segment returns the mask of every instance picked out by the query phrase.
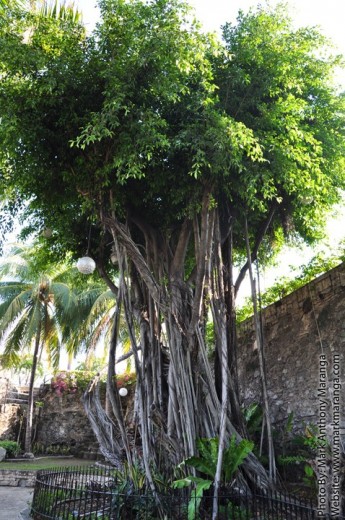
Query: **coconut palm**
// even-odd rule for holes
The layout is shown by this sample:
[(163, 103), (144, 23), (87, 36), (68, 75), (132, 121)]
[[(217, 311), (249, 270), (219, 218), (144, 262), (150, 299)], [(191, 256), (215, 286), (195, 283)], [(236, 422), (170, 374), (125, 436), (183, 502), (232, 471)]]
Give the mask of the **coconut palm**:
[(104, 282), (92, 280), (86, 280), (85, 285), (75, 289), (75, 293), (77, 300), (76, 313), (70, 321), (69, 328), (65, 327), (64, 333), (66, 344), (66, 348), (70, 356), (74, 357), (77, 352), (84, 350), (86, 354), (85, 366), (87, 367), (98, 345), (106, 340), (110, 333), (112, 322), (112, 317), (115, 306), (115, 294), (105, 288)]
[[(107, 289), (102, 281), (96, 282), (93, 281), (88, 287), (84, 288), (77, 294), (78, 304), (78, 314), (80, 322), (80, 326), (74, 333), (69, 336), (69, 343), (72, 348), (72, 352), (78, 352), (83, 344), (86, 352), (86, 368), (92, 360), (95, 351), (101, 342), (105, 345), (109, 344), (112, 332), (116, 301), (116, 296), (111, 290)], [(119, 344), (120, 345), (119, 352), (120, 356), (116, 361), (127, 360), (127, 370), (130, 370), (131, 366), (130, 342), (123, 315), (120, 319)]]
[(27, 424), (25, 438), (25, 449), (26, 453), (31, 453), (31, 439), (34, 397), (33, 391), (38, 362), (44, 348), (53, 367), (58, 365), (65, 323), (68, 323), (68, 317), (75, 314), (74, 309), (77, 303), (77, 298), (70, 285), (61, 281), (68, 267), (63, 264), (50, 269), (45, 273), (38, 273), (35, 262), (34, 249), (23, 246), (16, 246), (10, 255), (1, 260), (0, 267), (0, 343), (3, 349), (1, 361), (3, 367), (8, 367), (13, 365), (23, 351), (28, 348), (33, 349), (28, 401)]

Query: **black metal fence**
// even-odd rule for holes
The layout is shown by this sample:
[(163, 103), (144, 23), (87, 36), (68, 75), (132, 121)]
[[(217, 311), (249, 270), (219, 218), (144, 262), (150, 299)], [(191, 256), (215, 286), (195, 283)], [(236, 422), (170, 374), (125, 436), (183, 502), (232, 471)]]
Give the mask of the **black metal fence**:
[[(114, 471), (94, 467), (65, 469), (43, 470), (38, 473), (34, 493), (31, 513), (33, 520), (73, 520), (78, 519), (97, 520), (209, 520), (211, 516), (213, 496), (205, 494), (201, 500), (187, 490), (173, 490), (167, 494), (160, 493), (157, 497), (147, 491), (139, 492), (129, 480), (116, 477)], [(253, 493), (234, 488), (230, 493), (221, 492), (219, 499), (219, 520), (309, 520), (320, 518), (312, 503), (300, 500), (290, 495), (275, 492)]]

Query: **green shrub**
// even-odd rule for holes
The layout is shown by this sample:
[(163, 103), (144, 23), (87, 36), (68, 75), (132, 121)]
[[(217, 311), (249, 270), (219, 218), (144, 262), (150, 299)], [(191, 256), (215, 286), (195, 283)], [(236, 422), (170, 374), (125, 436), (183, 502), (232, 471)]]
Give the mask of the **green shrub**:
[(2, 441), (0, 441), (0, 447), (4, 448), (6, 451), (6, 458), (12, 458), (16, 456), (19, 452), (20, 451), (20, 447), (18, 443), (14, 441), (6, 440)]

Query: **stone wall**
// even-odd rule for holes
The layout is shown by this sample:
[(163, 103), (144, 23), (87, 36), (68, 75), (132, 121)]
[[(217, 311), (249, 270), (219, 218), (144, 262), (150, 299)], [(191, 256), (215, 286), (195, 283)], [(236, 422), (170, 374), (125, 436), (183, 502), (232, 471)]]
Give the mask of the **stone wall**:
[[(330, 412), (332, 402), (340, 395), (343, 425), (345, 420), (345, 265), (344, 263), (265, 309), (262, 314), (263, 330), (268, 390), (273, 422), (277, 424), (285, 422), (290, 412), (294, 413), (295, 422), (301, 426), (305, 423), (317, 423), (320, 409), (320, 381), (327, 376), (325, 396)], [(239, 342), (238, 363), (241, 398), (244, 404), (261, 401), (261, 387), (258, 356), (253, 320), (248, 320), (239, 327)], [(343, 383), (341, 391), (337, 386), (338, 364), (340, 368), (340, 377)]]
[(22, 416), (22, 411), (20, 405), (15, 403), (7, 402), (7, 397), (9, 394), (9, 392), (13, 390), (13, 387), (7, 378), (0, 377), (0, 440), (16, 440), (18, 431), (20, 427), (20, 423)]
[(0, 469), (0, 486), (26, 487), (34, 487), (36, 478), (36, 471), (26, 470), (6, 470)]
[(35, 442), (40, 444), (45, 448), (49, 447), (52, 448), (56, 447), (58, 454), (58, 448), (68, 447), (72, 454), (80, 455), (87, 452), (97, 452), (98, 448), (98, 444), (84, 410), (80, 394), (65, 393), (60, 396), (49, 389), (41, 399), (44, 406), (37, 410), (39, 414), (37, 425), (37, 432)]
[[(49, 384), (37, 389), (36, 404), (34, 412), (33, 429), (33, 446), (35, 453), (45, 453), (55, 455), (69, 454), (94, 460), (98, 458), (102, 459), (97, 441), (85, 412), (81, 397), (81, 392), (57, 394)], [(11, 395), (3, 389), (8, 383), (15, 393), (15, 389), (6, 380), (0, 381), (0, 393), (4, 397), (0, 401), (0, 440), (16, 440), (20, 437), (20, 441), (23, 445), (23, 433), (25, 428), (20, 427), (26, 411), (26, 404), (15, 404), (11, 402), (4, 402), (5, 396)], [(129, 390), (129, 395), (122, 401), (124, 416), (129, 424), (132, 415), (133, 407), (133, 392)], [(104, 399), (103, 391), (101, 392), (102, 400)]]
[(10, 384), (9, 380), (8, 379), (4, 377), (0, 377), (0, 403), (4, 401), (6, 397), (9, 390)]
[[(89, 456), (94, 458), (98, 450), (98, 444), (84, 410), (80, 394), (65, 394), (58, 396), (51, 388), (49, 384), (39, 390), (37, 388), (35, 401), (40, 403), (40, 406), (36, 406), (33, 424), (34, 438), (33, 444), (39, 445), (44, 452), (48, 447), (52, 454), (61, 454), (62, 449), (68, 449), (70, 453), (80, 456)], [(18, 440), (23, 441), (23, 429), (21, 424), (26, 413), (26, 403), (13, 403), (11, 395), (16, 395), (19, 391), (5, 378), (0, 378), (0, 440)], [(22, 401), (14, 398), (13, 401)]]

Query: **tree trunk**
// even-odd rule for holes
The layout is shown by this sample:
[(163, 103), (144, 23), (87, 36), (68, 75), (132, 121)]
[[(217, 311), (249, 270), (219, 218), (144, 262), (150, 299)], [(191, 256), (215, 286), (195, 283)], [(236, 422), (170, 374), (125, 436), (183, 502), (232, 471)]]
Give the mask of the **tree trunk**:
[[(177, 464), (196, 453), (196, 439), (206, 437), (220, 437), (216, 482), (216, 494), (219, 487), (223, 453), (227, 440), (234, 434), (239, 442), (241, 436), (232, 422), (232, 415), (237, 417), (235, 424), (239, 423), (239, 408), (236, 386), (229, 367), (229, 307), (232, 321), (234, 301), (227, 302), (226, 290), (232, 290), (232, 278), (225, 280), (224, 273), (231, 268), (231, 253), (226, 267), (223, 263), (218, 209), (210, 208), (210, 193), (206, 189), (200, 214), (192, 224), (187, 218), (177, 233), (158, 238), (154, 230), (141, 221), (137, 223), (134, 217), (124, 225), (118, 221), (114, 214), (103, 218), (103, 224), (112, 235), (117, 248), (120, 272), (120, 286), (114, 289), (122, 294), (127, 329), (131, 343), (137, 377), (136, 395), (137, 401), (136, 429), (140, 432), (141, 447), (137, 443), (131, 444), (131, 453), (126, 455), (129, 462), (134, 459), (142, 462), (149, 486), (154, 490), (155, 486), (152, 472), (157, 471), (171, 478)], [(221, 393), (217, 394), (214, 372), (204, 339), (208, 311), (212, 312), (217, 338), (216, 342), (220, 363)], [(263, 487), (269, 484), (265, 469), (251, 453), (242, 466), (247, 479)], [(186, 263), (187, 253), (193, 246), (196, 260), (193, 270), (186, 276)], [(114, 370), (114, 350), (110, 351), (109, 367)], [(117, 405), (114, 401), (113, 406), (117, 423), (124, 421), (116, 412)], [(122, 423), (120, 428), (123, 444), (125, 442)], [(107, 284), (114, 290), (112, 280)], [(213, 518), (218, 515), (215, 508)]]
[(247, 219), (245, 217), (245, 235), (247, 254), (248, 269), (251, 287), (254, 315), (254, 320), (256, 339), (258, 352), (260, 372), (262, 387), (262, 392), (267, 435), (269, 462), (269, 477), (271, 482), (275, 484), (276, 478), (276, 469), (274, 448), (271, 421), (267, 388), (267, 381), (264, 356), (264, 347), (260, 321), (257, 306), (257, 297), (252, 267), (251, 254), (249, 242)]
[(38, 328), (36, 333), (35, 342), (34, 352), (29, 384), (28, 402), (26, 422), (25, 439), (24, 446), (25, 456), (32, 456), (32, 426), (33, 422), (34, 402), (34, 383), (35, 379), (38, 360), (39, 351), (40, 347), (41, 331), (41, 322), (39, 322)]
[[(212, 307), (214, 320), (216, 329), (220, 342), (221, 378), (222, 382), (221, 401), (221, 408), (219, 434), (219, 445), (216, 472), (214, 482), (214, 490), (213, 505), (212, 520), (216, 520), (218, 516), (218, 500), (219, 488), (221, 484), (221, 479), (223, 463), (223, 456), (227, 438), (227, 418), (229, 414), (228, 406), (229, 402), (229, 372), (228, 347), (226, 327), (227, 323), (226, 317), (225, 294), (222, 276), (218, 278), (214, 281), (218, 284), (212, 288), (215, 296)], [(218, 272), (223, 272), (224, 268), (222, 260), (219, 223), (217, 218), (216, 227), (216, 237), (215, 244), (218, 245), (218, 250), (215, 254), (216, 261), (216, 267)], [(216, 306), (218, 300), (220, 304)]]

